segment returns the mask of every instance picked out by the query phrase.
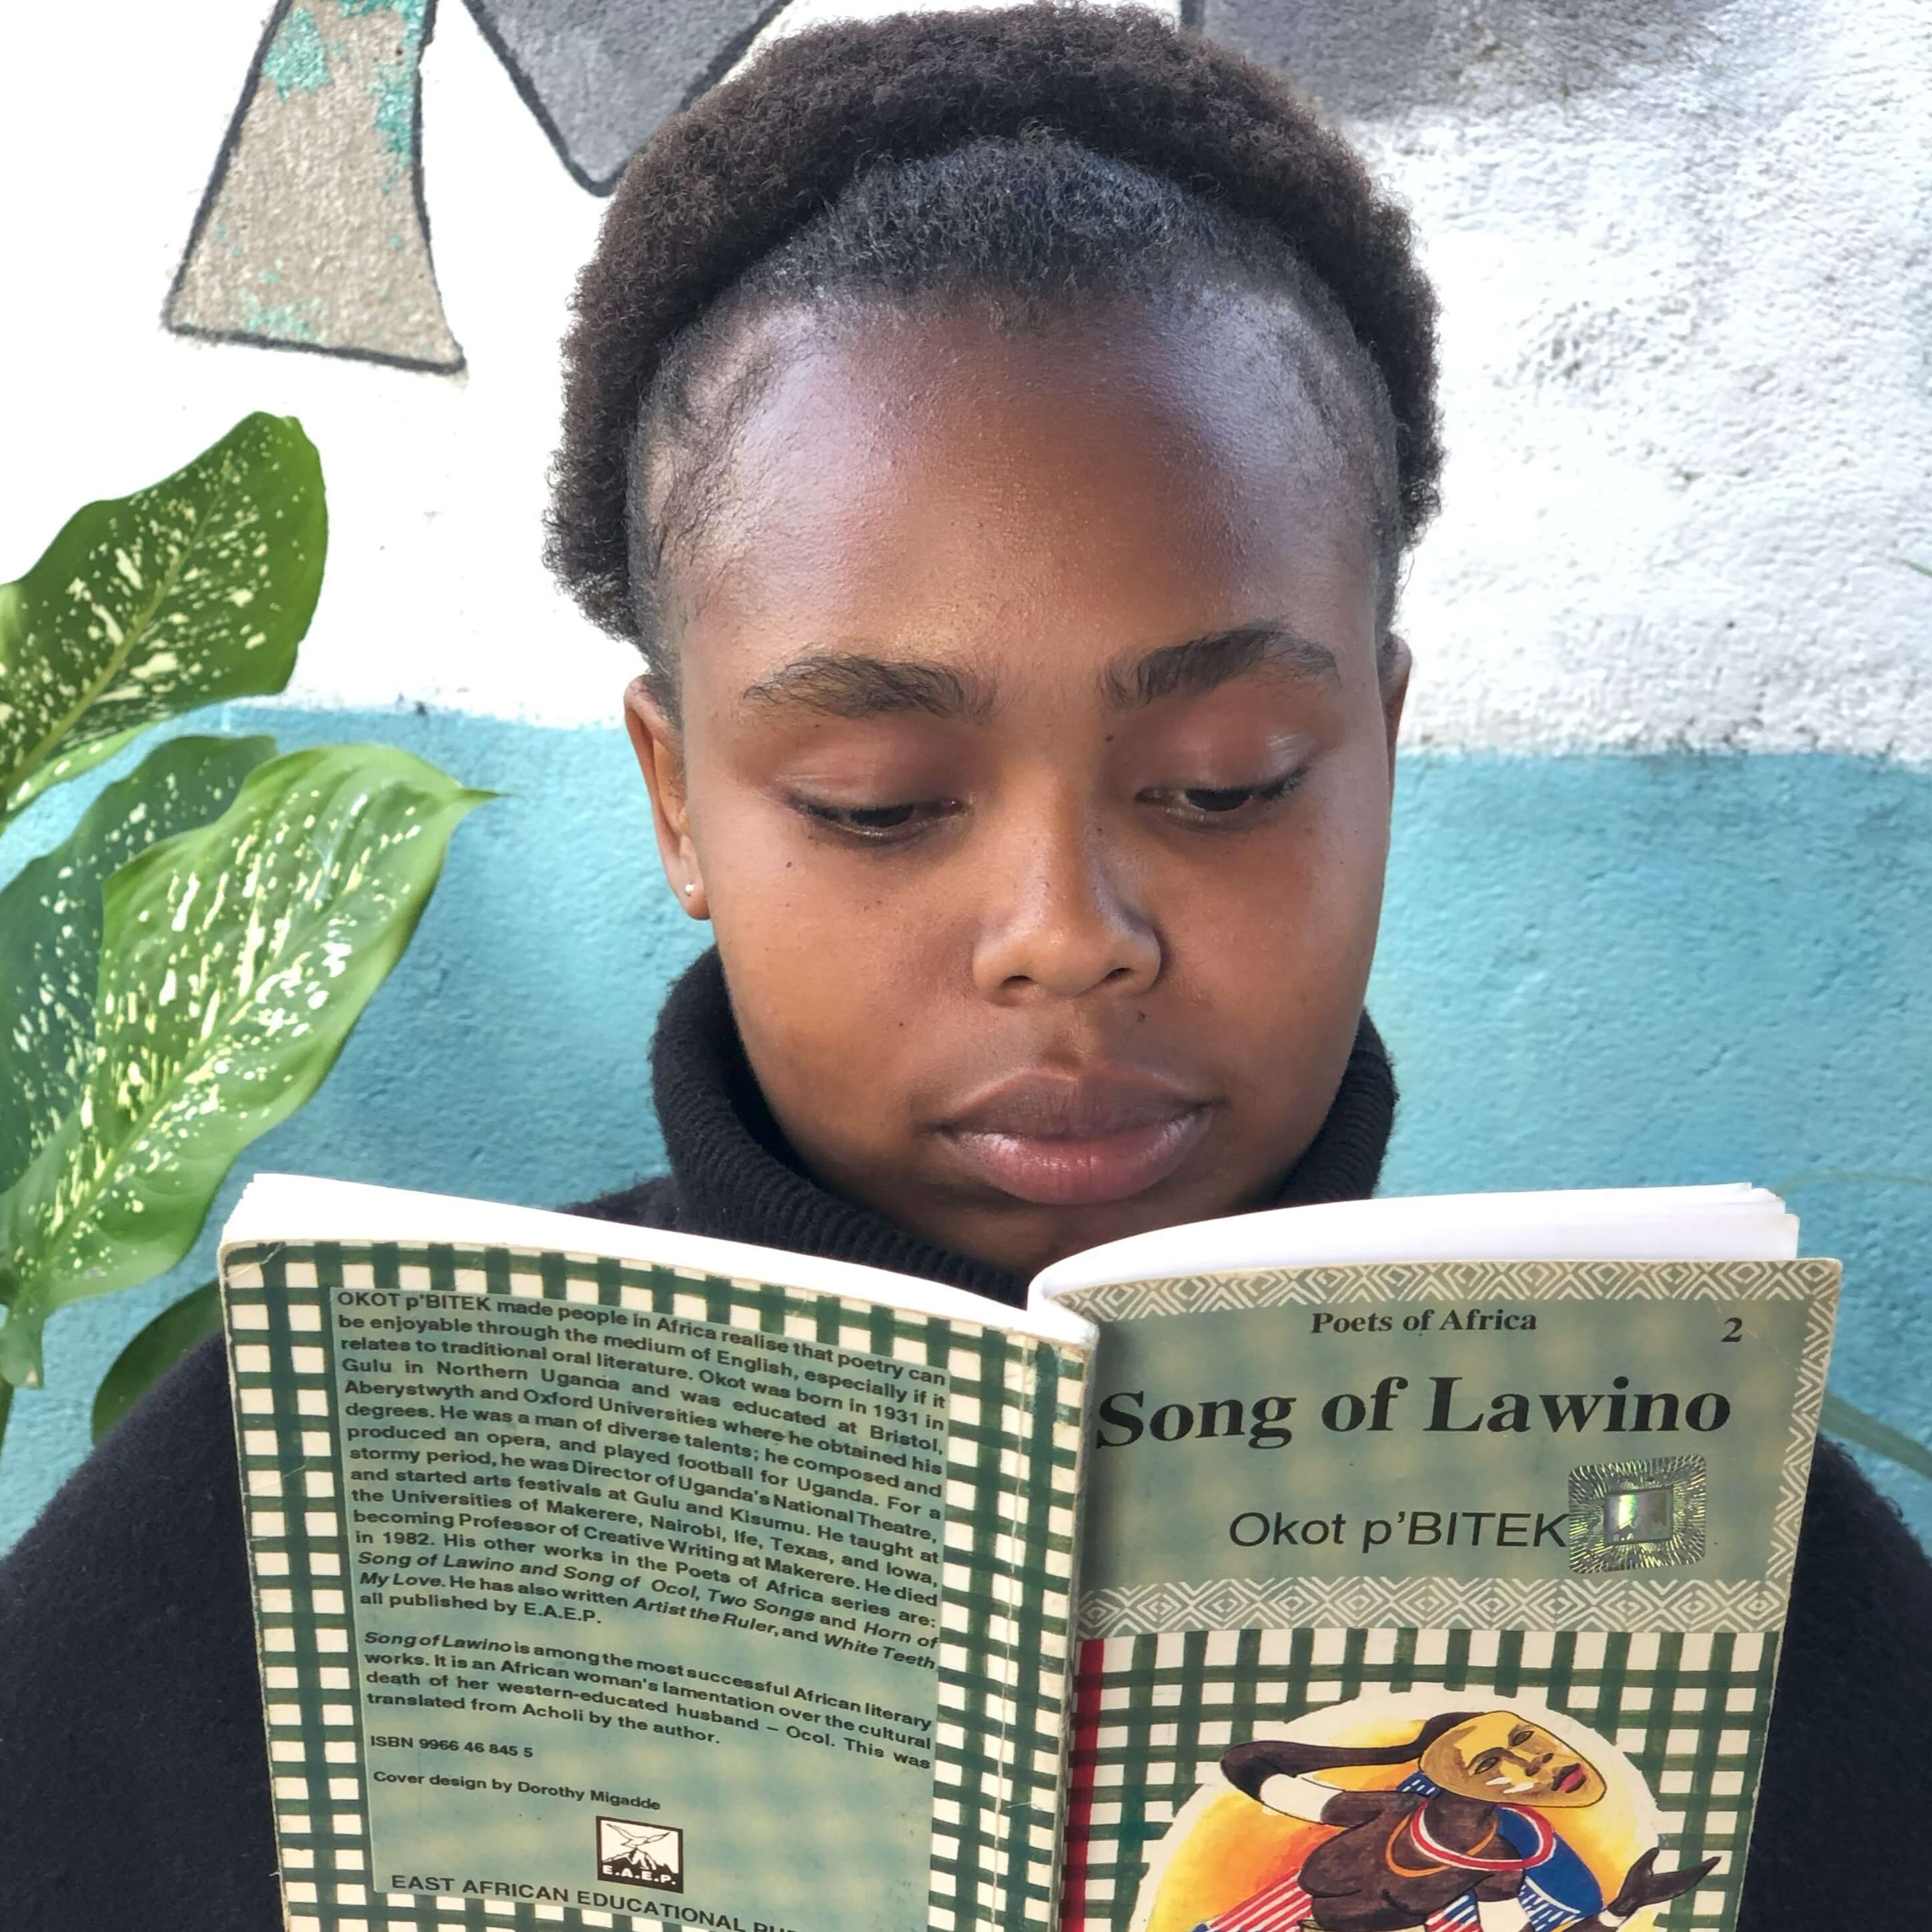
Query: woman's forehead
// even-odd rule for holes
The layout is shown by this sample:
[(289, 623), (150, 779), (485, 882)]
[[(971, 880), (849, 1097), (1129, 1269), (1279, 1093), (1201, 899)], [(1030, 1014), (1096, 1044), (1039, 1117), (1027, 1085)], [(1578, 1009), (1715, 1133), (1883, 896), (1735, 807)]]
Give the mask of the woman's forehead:
[(889, 493), (910, 470), (1022, 502), (1044, 482), (1063, 484), (1094, 456), (1130, 458), (1127, 476), (1144, 488), (1168, 472), (1168, 496), (1216, 506), (1292, 473), (1322, 469), (1335, 440), (1321, 413), (1304, 400), (1270, 337), (1282, 304), (1232, 297), (1189, 308), (1088, 302), (1019, 326), (988, 315), (978, 302), (864, 311), (802, 333), (794, 315), (770, 319), (770, 369), (739, 423), (733, 452), (733, 493), (754, 510), (769, 496), (796, 500), (791, 487), (803, 469), (824, 488), (866, 484)]
[(1157, 315), (1128, 314), (1111, 334), (1093, 327), (1062, 338), (1002, 333), (973, 318), (941, 317), (922, 332), (903, 316), (836, 332), (789, 355), (740, 424), (702, 542), (686, 570), (686, 630), (718, 639), (802, 626), (821, 637), (943, 636), (956, 645), (999, 632), (1087, 628), (1119, 644), (1264, 615), (1310, 586), (1329, 604), (1372, 598), (1372, 532), (1318, 424), (1298, 430), (1268, 402), (1239, 341), (1208, 344)]

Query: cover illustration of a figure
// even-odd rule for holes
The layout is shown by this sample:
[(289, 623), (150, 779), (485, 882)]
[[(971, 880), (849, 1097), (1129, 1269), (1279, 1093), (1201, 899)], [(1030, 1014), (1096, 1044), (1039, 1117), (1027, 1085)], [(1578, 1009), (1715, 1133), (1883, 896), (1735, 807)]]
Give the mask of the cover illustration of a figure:
[(1697, 1886), (1718, 1861), (1664, 1870), (1653, 1802), (1632, 1766), (1608, 1741), (1582, 1736), (1583, 1726), (1538, 1708), (1443, 1708), (1416, 1721), (1414, 1694), (1363, 1698), (1324, 1714), (1320, 1727), (1342, 1742), (1271, 1736), (1232, 1746), (1220, 1759), (1221, 1778), (1184, 1810), (1151, 1868), (1137, 1921), (1149, 1932), (1612, 1932)]

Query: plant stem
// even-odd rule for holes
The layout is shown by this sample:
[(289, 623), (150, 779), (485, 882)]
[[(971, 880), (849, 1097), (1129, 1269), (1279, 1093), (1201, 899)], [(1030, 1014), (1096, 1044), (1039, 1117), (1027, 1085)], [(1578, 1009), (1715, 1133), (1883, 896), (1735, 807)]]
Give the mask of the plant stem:
[(1928, 1479), (1932, 1479), (1932, 1449), (1893, 1426), (1860, 1409), (1828, 1388), (1824, 1396), (1820, 1425), (1822, 1430), (1839, 1436)]

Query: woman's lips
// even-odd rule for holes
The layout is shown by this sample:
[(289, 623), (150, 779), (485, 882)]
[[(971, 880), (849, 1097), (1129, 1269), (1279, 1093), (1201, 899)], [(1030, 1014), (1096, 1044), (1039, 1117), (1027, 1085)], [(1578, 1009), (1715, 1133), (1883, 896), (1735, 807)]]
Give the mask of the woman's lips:
[(941, 1130), (950, 1147), (966, 1166), (1001, 1192), (1036, 1204), (1096, 1204), (1127, 1198), (1153, 1186), (1174, 1172), (1197, 1143), (1211, 1118), (1208, 1103), (1165, 1084), (1114, 1074), (1076, 1078), (1030, 1076), (1005, 1083), (965, 1109)]
[(1586, 1782), (1586, 1775), (1580, 1765), (1574, 1762), (1564, 1767), (1552, 1780), (1552, 1788), (1558, 1792), (1568, 1792), (1581, 1786)]

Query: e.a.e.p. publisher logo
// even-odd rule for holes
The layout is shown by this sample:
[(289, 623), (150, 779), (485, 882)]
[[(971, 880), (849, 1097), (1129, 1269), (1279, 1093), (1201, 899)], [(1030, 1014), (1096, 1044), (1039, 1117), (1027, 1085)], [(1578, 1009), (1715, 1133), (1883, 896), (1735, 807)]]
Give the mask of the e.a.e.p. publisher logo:
[(659, 1824), (599, 1815), (596, 1820), (597, 1869), (599, 1877), (606, 1880), (681, 1893), (684, 1884), (682, 1828)]

